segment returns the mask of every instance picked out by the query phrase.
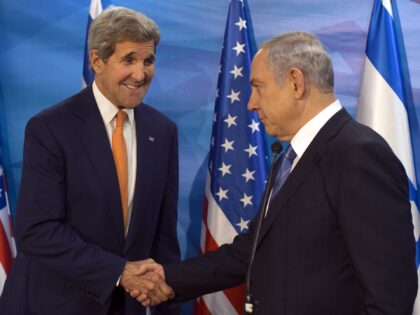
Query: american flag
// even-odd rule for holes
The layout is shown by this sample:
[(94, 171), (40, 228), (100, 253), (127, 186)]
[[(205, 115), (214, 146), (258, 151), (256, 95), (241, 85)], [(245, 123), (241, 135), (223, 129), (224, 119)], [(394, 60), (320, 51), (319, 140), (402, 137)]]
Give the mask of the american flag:
[[(387, 142), (404, 165), (408, 178), (411, 209), (417, 250), (416, 255), (416, 265), (419, 274), (420, 271), (420, 221), (418, 191), (418, 177), (416, 177), (416, 169), (419, 165), (413, 154), (413, 148), (419, 145), (419, 132), (408, 70), (403, 39), (400, 29), (398, 12), (396, 2), (389, 0), (375, 0), (373, 6), (366, 48), (366, 53), (358, 105), (357, 120), (369, 126), (380, 134)], [(420, 315), (420, 299), (418, 294), (414, 307), (413, 314)]]
[(10, 212), (8, 204), (6, 185), (5, 177), (2, 165), (0, 160), (0, 295), (1, 295), (3, 288), (7, 275), (10, 271), (13, 261), (13, 259), (16, 255), (16, 249)]
[[(229, 10), (223, 45), (216, 97), (206, 187), (201, 242), (201, 249), (203, 253), (216, 249), (224, 243), (230, 243), (237, 234), (246, 231), (250, 222), (257, 213), (260, 200), (262, 196), (267, 175), (268, 166), (265, 135), (264, 129), (256, 113), (247, 111), (247, 105), (251, 92), (249, 81), (250, 71), (250, 65), (254, 52), (255, 43), (253, 41), (251, 21), (248, 14), (247, 1), (231, 0)], [(207, 314), (220, 315), (241, 314), (243, 310), (244, 292), (243, 285), (235, 288), (200, 297), (195, 306), (195, 315), (202, 315)]]
[(88, 21), (86, 32), (86, 37), (84, 51), (83, 73), (82, 86), (85, 87), (93, 82), (94, 78), (94, 74), (92, 70), (90, 68), (89, 53), (88, 46), (88, 35), (90, 26), (93, 20), (103, 11), (103, 7), (102, 2), (101, 0), (92, 0), (90, 5)]

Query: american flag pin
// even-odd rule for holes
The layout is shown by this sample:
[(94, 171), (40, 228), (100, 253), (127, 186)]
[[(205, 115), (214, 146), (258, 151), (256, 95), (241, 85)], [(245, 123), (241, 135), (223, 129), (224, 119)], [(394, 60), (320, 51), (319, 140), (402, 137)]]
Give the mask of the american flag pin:
[(151, 136), (149, 136), (148, 139), (149, 142), (154, 142), (155, 140), (155, 138)]

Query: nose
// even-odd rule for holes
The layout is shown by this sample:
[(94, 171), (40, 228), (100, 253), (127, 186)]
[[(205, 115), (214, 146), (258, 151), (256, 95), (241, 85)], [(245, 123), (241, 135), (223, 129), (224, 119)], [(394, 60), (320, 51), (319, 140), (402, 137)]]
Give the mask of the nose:
[(247, 107), (248, 111), (254, 111), (258, 109), (258, 102), (256, 92), (252, 91), (251, 95), (248, 102)]
[(146, 77), (145, 68), (143, 64), (140, 64), (133, 66), (132, 77), (134, 79), (138, 82), (143, 81), (145, 78)]

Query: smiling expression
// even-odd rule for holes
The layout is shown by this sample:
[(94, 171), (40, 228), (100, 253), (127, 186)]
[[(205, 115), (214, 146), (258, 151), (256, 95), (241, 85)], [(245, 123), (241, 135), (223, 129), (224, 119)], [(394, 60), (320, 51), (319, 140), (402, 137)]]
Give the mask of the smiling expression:
[(106, 62), (99, 57), (96, 50), (91, 51), (92, 66), (95, 72), (95, 81), (99, 89), (109, 101), (110, 101), (116, 106), (124, 108), (133, 108), (138, 106), (142, 101), (149, 87), (154, 74), (155, 50), (154, 42), (152, 41), (142, 42), (123, 41), (116, 44), (114, 53), (110, 56)]

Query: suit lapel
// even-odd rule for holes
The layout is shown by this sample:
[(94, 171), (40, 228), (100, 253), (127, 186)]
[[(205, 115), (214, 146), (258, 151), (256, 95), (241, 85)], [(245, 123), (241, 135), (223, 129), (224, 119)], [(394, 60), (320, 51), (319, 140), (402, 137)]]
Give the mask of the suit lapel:
[(319, 163), (323, 156), (328, 151), (328, 141), (336, 135), (343, 125), (351, 119), (351, 116), (343, 109), (341, 109), (323, 126), (306, 150), (296, 166), (287, 179), (277, 195), (272, 198), (267, 215), (263, 222), (261, 229), (261, 233), (258, 242), (259, 245), (270, 228), (278, 214), (282, 212), (285, 206), (312, 171)]
[(156, 136), (155, 131), (155, 127), (152, 120), (148, 116), (144, 108), (143, 104), (134, 110), (136, 126), (137, 154), (136, 180), (133, 203), (128, 232), (124, 248), (124, 252), (128, 249), (134, 240), (138, 229), (141, 222), (149, 222), (146, 218), (149, 211), (148, 206), (150, 203), (150, 196), (153, 194), (151, 184), (153, 177), (153, 167), (157, 162), (156, 160), (157, 156), (156, 147), (158, 144), (154, 141)]
[(122, 213), (122, 208), (118, 185), (118, 180), (115, 168), (115, 165), (109, 141), (103, 121), (93, 95), (92, 88), (88, 87), (81, 94), (82, 99), (75, 106), (74, 113), (81, 121), (78, 131), (92, 164), (105, 197), (108, 204), (110, 213), (112, 217), (117, 238), (122, 246), (124, 242), (124, 235)]

